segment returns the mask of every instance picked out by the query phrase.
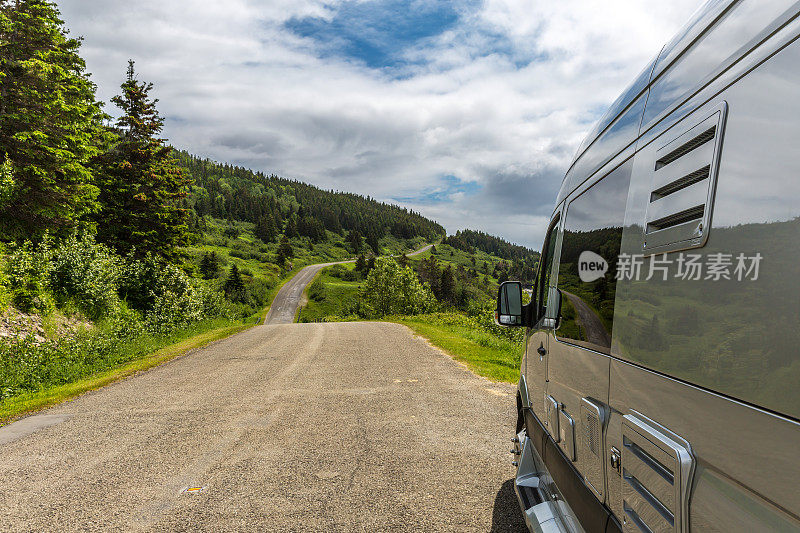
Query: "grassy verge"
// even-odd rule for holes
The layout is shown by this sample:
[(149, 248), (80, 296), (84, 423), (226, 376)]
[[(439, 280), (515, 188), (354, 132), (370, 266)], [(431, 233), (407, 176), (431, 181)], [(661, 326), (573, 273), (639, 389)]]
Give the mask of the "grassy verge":
[(454, 360), (464, 363), (473, 372), (492, 380), (516, 384), (519, 380), (520, 359), (523, 349), (520, 343), (492, 335), (490, 333), (463, 326), (432, 322), (420, 317), (403, 317), (390, 320), (407, 326), (417, 334), (427, 339), (432, 344), (448, 353)]
[(164, 363), (189, 351), (240, 332), (253, 326), (252, 322), (225, 325), (219, 328), (219, 321), (212, 321), (206, 324), (191, 328), (171, 338), (169, 341), (180, 340), (156, 350), (149, 354), (112, 369), (99, 372), (73, 382), (45, 388), (41, 390), (25, 393), (6, 399), (0, 406), (0, 423), (5, 423), (24, 414), (43, 409), (125, 378), (137, 372), (143, 371)]
[(23, 415), (49, 407), (151, 368), (183, 355), (189, 351), (238, 333), (263, 322), (277, 292), (301, 270), (296, 268), (269, 292), (269, 300), (270, 304), (258, 313), (241, 322), (234, 322), (224, 319), (209, 320), (164, 338), (150, 336), (135, 338), (119, 347), (118, 357), (125, 358), (124, 352), (136, 353), (131, 360), (109, 369), (103, 369), (68, 383), (46, 386), (39, 390), (24, 393), (7, 398), (0, 403), (0, 425), (7, 423)]
[[(313, 322), (333, 316), (345, 316), (351, 313), (358, 299), (358, 293), (364, 281), (347, 281), (331, 274), (335, 272), (330, 268), (322, 269), (306, 289), (307, 304), (298, 310), (296, 321), (301, 322)], [(353, 271), (355, 264), (349, 263), (339, 266), (339, 273), (344, 270)]]

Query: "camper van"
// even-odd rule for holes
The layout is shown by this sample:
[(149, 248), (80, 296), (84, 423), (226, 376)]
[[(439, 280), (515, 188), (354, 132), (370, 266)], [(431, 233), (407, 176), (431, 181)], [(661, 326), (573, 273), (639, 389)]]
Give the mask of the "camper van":
[(544, 243), (531, 301), (524, 305), (519, 282), (504, 283), (499, 290), (496, 321), (505, 327), (525, 327), (526, 341), (516, 401), (519, 414), (513, 448), (517, 496), (531, 531), (644, 532), (742, 532), (800, 530), (800, 41), (800, 3), (787, 0), (712, 0), (703, 6), (624, 92), (584, 140), (561, 185)]

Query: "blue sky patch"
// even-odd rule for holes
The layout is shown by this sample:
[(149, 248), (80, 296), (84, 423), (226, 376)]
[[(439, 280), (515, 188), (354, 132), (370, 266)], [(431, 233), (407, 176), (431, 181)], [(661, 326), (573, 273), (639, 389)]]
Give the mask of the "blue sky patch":
[(405, 66), (409, 63), (403, 57), (403, 52), (409, 48), (438, 35), (455, 26), (460, 19), (458, 5), (478, 4), (473, 0), (466, 2), (457, 2), (437, 0), (372, 0), (359, 2), (350, 0), (340, 6), (331, 20), (316, 18), (290, 19), (285, 25), (288, 29), (297, 35), (315, 40), (324, 58), (334, 56), (361, 62), (372, 68), (393, 68)]
[(445, 203), (452, 201), (452, 195), (461, 193), (467, 196), (472, 195), (481, 190), (482, 186), (476, 182), (466, 182), (455, 176), (451, 175), (447, 175), (440, 178), (440, 182), (437, 186), (424, 189), (417, 194), (391, 198), (395, 201), (419, 205), (429, 205)]

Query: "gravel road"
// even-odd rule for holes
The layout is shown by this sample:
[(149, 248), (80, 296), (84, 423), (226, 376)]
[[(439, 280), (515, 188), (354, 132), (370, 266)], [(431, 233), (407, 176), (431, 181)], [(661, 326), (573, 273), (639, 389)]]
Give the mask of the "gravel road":
[(382, 323), (260, 325), (141, 374), (0, 429), (0, 531), (521, 531), (524, 527), (513, 492), (510, 441), (514, 427), (514, 386), (489, 382), (474, 375), (400, 325)]
[[(269, 325), (280, 324), (288, 324), (294, 322), (298, 307), (301, 303), (304, 290), (321, 269), (332, 265), (355, 262), (354, 260), (344, 261), (310, 265), (303, 268), (281, 288), (275, 297), (263, 324)], [(428, 245), (406, 255), (410, 256), (418, 255), (430, 249), (434, 245)]]

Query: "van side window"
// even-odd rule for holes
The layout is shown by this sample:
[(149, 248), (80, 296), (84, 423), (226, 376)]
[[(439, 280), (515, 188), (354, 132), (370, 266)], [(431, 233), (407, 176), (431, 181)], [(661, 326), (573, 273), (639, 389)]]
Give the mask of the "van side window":
[(539, 304), (535, 312), (537, 320), (543, 316), (547, 305), (546, 299), (548, 294), (547, 289), (550, 285), (553, 261), (557, 239), (559, 216), (557, 215), (552, 222), (543, 247), (543, 253), (540, 261), (535, 288), (535, 294), (536, 300)]
[(624, 218), (632, 165), (631, 159), (569, 203), (565, 221), (557, 284), (562, 293), (562, 320), (556, 335), (561, 340), (604, 353), (610, 354), (616, 287), (616, 271), (622, 236)]

